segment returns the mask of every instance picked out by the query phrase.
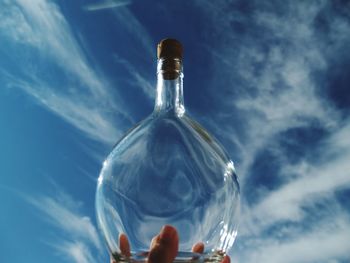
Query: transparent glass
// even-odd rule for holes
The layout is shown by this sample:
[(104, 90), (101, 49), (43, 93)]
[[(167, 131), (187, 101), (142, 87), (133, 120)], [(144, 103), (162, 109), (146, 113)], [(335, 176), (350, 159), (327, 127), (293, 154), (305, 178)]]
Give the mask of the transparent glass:
[[(157, 98), (154, 112), (144, 120), (139, 123), (120, 139), (104, 162), (98, 181), (96, 200), (97, 217), (99, 226), (105, 238), (111, 254), (120, 262), (143, 262), (147, 260), (147, 255), (151, 240), (165, 224), (174, 226), (178, 231), (180, 240), (178, 256), (174, 262), (198, 262), (202, 260), (213, 262), (220, 262), (222, 257), (232, 246), (236, 236), (239, 207), (239, 186), (233, 163), (221, 145), (203, 128), (196, 122), (189, 117), (184, 108), (182, 94), (182, 71), (175, 80), (164, 80), (159, 64), (158, 72)], [(120, 253), (119, 236), (123, 233), (127, 234), (131, 248), (131, 257), (126, 257)], [(205, 250), (203, 254), (191, 253), (191, 247), (198, 242), (204, 242)]]

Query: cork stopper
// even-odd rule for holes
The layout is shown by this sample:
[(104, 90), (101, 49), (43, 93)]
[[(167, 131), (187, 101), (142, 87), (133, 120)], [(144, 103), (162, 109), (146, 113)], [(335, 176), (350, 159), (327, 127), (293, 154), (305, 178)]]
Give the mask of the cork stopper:
[(164, 39), (158, 44), (157, 51), (157, 55), (158, 59), (162, 58), (166, 59), (169, 58), (173, 59), (175, 58), (182, 59), (182, 55), (183, 51), (181, 43), (177, 40), (176, 39), (166, 38), (168, 39)]
[(164, 39), (158, 44), (157, 49), (157, 56), (160, 61), (161, 58), (161, 63), (159, 68), (158, 68), (164, 79), (169, 80), (173, 80), (179, 77), (181, 73), (182, 67), (182, 57), (183, 51), (181, 43), (177, 40), (168, 38), (169, 39)]

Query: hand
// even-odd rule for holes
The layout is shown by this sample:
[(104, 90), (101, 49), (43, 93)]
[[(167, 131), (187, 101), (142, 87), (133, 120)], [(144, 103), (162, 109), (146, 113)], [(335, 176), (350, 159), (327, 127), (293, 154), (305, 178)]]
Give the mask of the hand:
[[(176, 229), (171, 226), (167, 225), (162, 228), (160, 233), (152, 239), (149, 252), (148, 263), (172, 263), (177, 255), (179, 242), (179, 237)], [(121, 234), (119, 238), (120, 249), (122, 254), (127, 257), (131, 256), (130, 249), (130, 245), (127, 237), (125, 234)], [(192, 252), (199, 253), (204, 253), (204, 243), (197, 243), (192, 247)], [(229, 256), (225, 256), (222, 263), (230, 263), (230, 259)], [(117, 263), (112, 258), (110, 263)]]

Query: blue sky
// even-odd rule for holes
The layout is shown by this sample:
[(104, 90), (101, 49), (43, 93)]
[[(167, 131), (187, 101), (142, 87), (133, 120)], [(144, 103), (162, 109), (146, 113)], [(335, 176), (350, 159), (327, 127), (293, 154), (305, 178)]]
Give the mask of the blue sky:
[(156, 64), (156, 44), (165, 37), (178, 38), (185, 47), (184, 82), (185, 106), (190, 113), (224, 144), (235, 163), (242, 189), (242, 213), (238, 237), (231, 253), (233, 262), (250, 263), (262, 262), (279, 263), (308, 262), (341, 263), (350, 261), (350, 105), (350, 6), (348, 1), (195, 1), (157, 1), (147, 0), (93, 1), (1, 0), (0, 5), (0, 140), (1, 145), (0, 186), (0, 262), (70, 262), (77, 263), (108, 262), (108, 255), (96, 227), (94, 201), (96, 181), (103, 160), (121, 135), (153, 111)]

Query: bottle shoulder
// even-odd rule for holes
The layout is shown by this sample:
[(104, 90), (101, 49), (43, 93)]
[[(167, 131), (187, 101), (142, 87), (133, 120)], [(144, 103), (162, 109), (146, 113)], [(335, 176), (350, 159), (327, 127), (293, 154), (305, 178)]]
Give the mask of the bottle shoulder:
[(192, 130), (196, 132), (197, 136), (199, 136), (201, 141), (202, 141), (208, 144), (212, 150), (213, 151), (223, 160), (226, 162), (230, 161), (230, 158), (224, 147), (209, 131), (193, 118), (189, 115), (184, 115), (182, 119), (184, 123), (192, 128)]
[(187, 113), (180, 116), (175, 115), (177, 114), (150, 115), (129, 129), (123, 137), (115, 144), (113, 152), (130, 151), (137, 146), (139, 150), (135, 149), (138, 153), (145, 152), (153, 152), (153, 147), (162, 148), (167, 148), (168, 152), (170, 148), (182, 147), (196, 149), (195, 152), (201, 151), (206, 152), (225, 163), (229, 162), (230, 158), (225, 149), (214, 136), (210, 134), (207, 130), (190, 115)]

